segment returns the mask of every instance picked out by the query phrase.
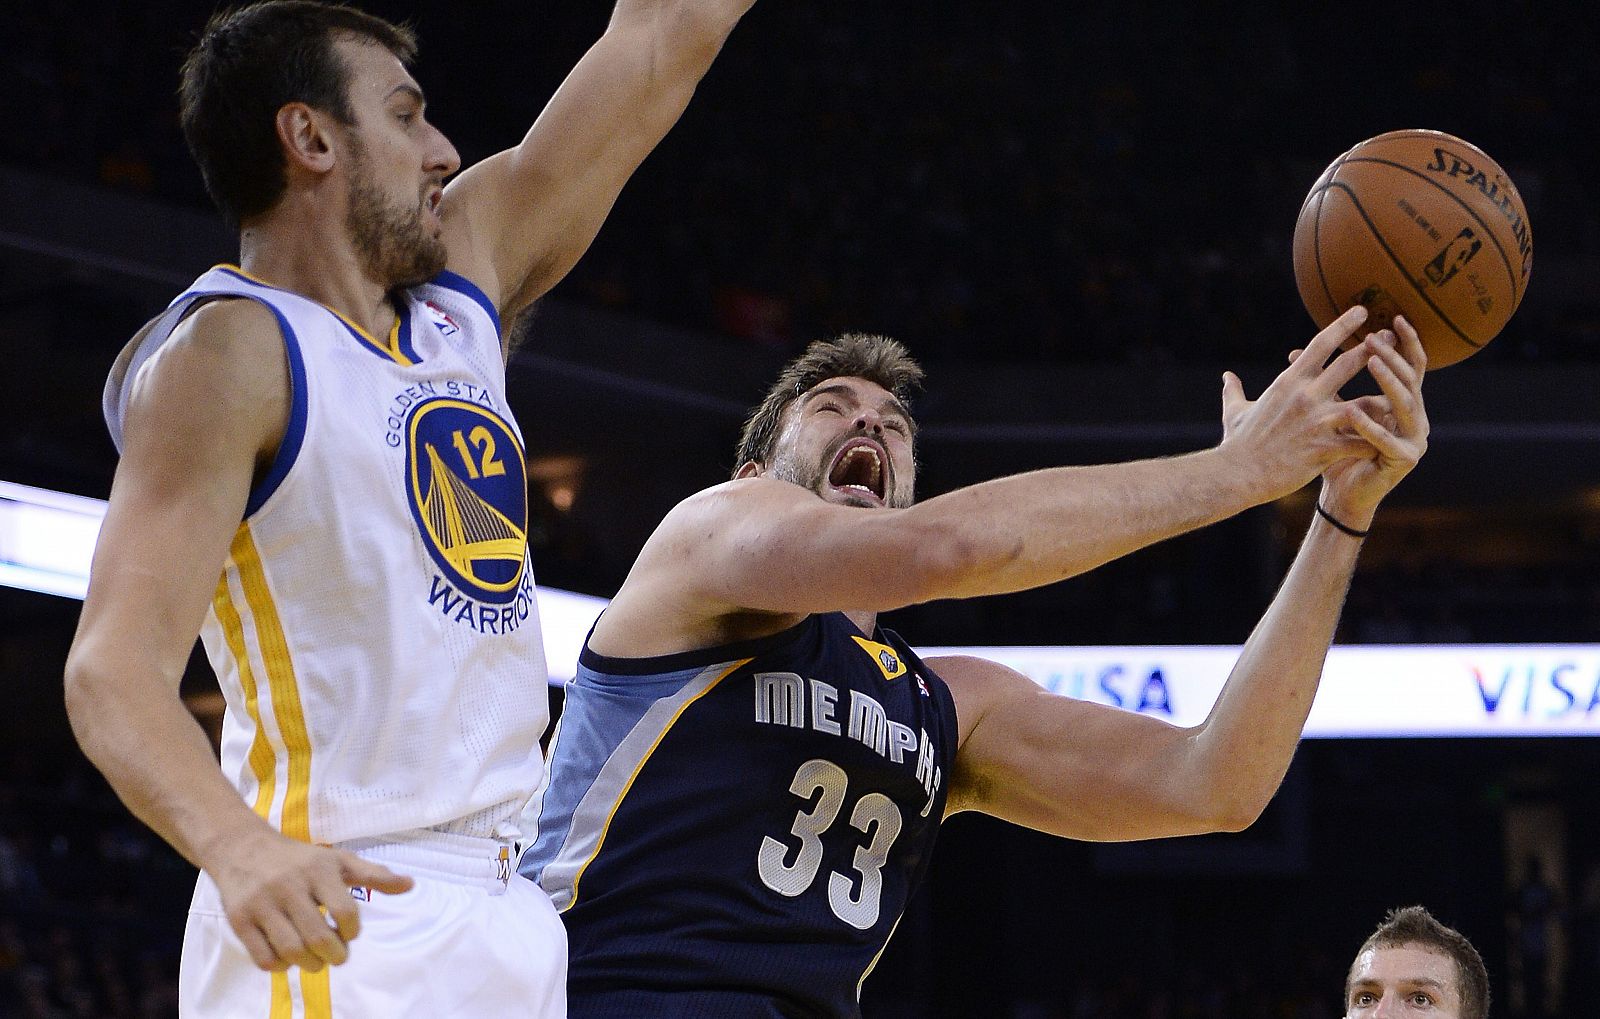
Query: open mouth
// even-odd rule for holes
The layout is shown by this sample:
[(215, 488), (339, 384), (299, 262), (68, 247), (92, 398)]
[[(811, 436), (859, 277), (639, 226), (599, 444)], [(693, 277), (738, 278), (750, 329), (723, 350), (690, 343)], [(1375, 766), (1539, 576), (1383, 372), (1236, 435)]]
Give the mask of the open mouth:
[(866, 438), (855, 438), (845, 443), (836, 454), (827, 476), (829, 485), (834, 489), (876, 505), (885, 505), (888, 482), (887, 459), (881, 447)]

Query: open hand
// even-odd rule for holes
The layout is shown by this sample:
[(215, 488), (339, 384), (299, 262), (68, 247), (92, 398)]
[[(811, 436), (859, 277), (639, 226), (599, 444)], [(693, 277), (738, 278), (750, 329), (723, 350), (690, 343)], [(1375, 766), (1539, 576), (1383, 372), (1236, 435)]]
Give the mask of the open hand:
[(1238, 376), (1225, 372), (1223, 388), (1223, 439), (1218, 451), (1230, 453), (1255, 489), (1259, 501), (1267, 501), (1294, 492), (1338, 462), (1375, 456), (1375, 448), (1359, 420), (1370, 422), (1369, 412), (1359, 402), (1340, 399), (1339, 390), (1361, 371), (1379, 344), (1371, 335), (1329, 361), (1336, 350), (1353, 335), (1367, 319), (1367, 310), (1357, 305), (1316, 335), (1255, 401), (1247, 400)]

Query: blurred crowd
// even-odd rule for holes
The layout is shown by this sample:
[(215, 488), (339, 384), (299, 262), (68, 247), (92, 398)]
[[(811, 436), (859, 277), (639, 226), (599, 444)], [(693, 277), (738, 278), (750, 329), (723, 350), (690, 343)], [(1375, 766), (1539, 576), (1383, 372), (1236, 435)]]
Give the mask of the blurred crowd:
[(84, 761), (52, 766), (48, 773), (21, 751), (8, 754), (0, 771), (0, 1017), (27, 1019), (162, 1019), (176, 1014), (176, 976), (184, 909), (192, 890), (194, 871), (156, 836), (130, 816)]
[[(1425, 5), (1373, 4), (1370, 10), (1255, 9), (1243, 17), (1140, 0), (1131, 6), (758, 4), (676, 130), (631, 184), (595, 247), (556, 295), (789, 349), (820, 333), (849, 328), (892, 332), (925, 358), (1060, 363), (1206, 363), (1276, 356), (1307, 329), (1291, 277), (1289, 243), (1300, 201), (1323, 166), (1360, 139), (1406, 126), (1445, 129), (1484, 146), (1506, 166), (1530, 205), (1538, 266), (1600, 256), (1600, 210), (1588, 186), (1587, 86), (1595, 72), (1565, 5), (1458, 3), (1441, 19)], [(34, 41), (9, 52), (0, 86), (17, 98), (0, 159), (199, 205), (204, 199), (175, 124), (176, 56), (211, 5), (167, 0), (137, 5), (41, 0), (0, 14), (8, 38)], [(504, 1), (475, 5), (471, 16), (374, 1), (370, 9), (414, 19), (424, 40), (419, 76), (435, 99), (435, 117), (469, 161), (512, 142), (603, 22), (604, 5), (527, 9)], [(1600, 360), (1600, 301), (1590, 293), (1541, 293), (1483, 358), (1490, 360)]]

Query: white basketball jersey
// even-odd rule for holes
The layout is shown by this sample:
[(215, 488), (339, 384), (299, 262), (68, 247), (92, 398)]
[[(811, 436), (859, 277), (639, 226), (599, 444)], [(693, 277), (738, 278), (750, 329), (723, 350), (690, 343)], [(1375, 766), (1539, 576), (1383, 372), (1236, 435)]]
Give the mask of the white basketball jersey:
[(473, 283), (450, 272), (402, 292), (397, 324), (382, 344), (327, 307), (224, 266), (211, 269), (176, 299), (106, 386), (106, 416), (119, 447), (128, 393), (141, 366), (197, 302), (221, 296), (256, 299), (274, 312), (282, 332), (292, 381), (291, 419), (271, 471), (252, 493), (201, 634), (226, 699), (221, 767), (255, 811), (286, 835), (327, 845), (426, 827), (502, 838), (544, 775), (539, 741), (549, 717), (546, 670), (527, 542), (527, 493), (522, 438), (506, 404), (498, 315)]

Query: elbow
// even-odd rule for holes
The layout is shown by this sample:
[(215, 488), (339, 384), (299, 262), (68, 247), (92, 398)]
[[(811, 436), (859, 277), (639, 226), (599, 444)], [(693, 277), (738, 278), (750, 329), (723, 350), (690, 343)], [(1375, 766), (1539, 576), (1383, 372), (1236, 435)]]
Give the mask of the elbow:
[(1238, 803), (1228, 805), (1213, 815), (1213, 832), (1239, 833), (1249, 828), (1260, 818), (1265, 808), (1265, 803), (1255, 804)]
[(107, 697), (107, 684), (96, 669), (76, 656), (69, 656), (64, 675), (64, 700), (69, 723), (80, 748), (91, 761), (97, 762), (97, 751), (102, 742), (100, 720)]
[(1210, 796), (1204, 815), (1206, 832), (1238, 833), (1250, 828), (1264, 812), (1271, 798), (1270, 793), (1263, 795), (1248, 791), (1229, 789), (1222, 789)]
[[(1242, 832), (1256, 823), (1271, 800), (1276, 787), (1264, 789), (1257, 783), (1249, 781), (1234, 768), (1222, 762), (1191, 759), (1173, 767), (1170, 774), (1187, 776), (1179, 787), (1172, 790), (1175, 795), (1171, 802), (1181, 831), (1174, 833), (1186, 835)], [(1191, 741), (1197, 737), (1192, 729), (1187, 739)]]

